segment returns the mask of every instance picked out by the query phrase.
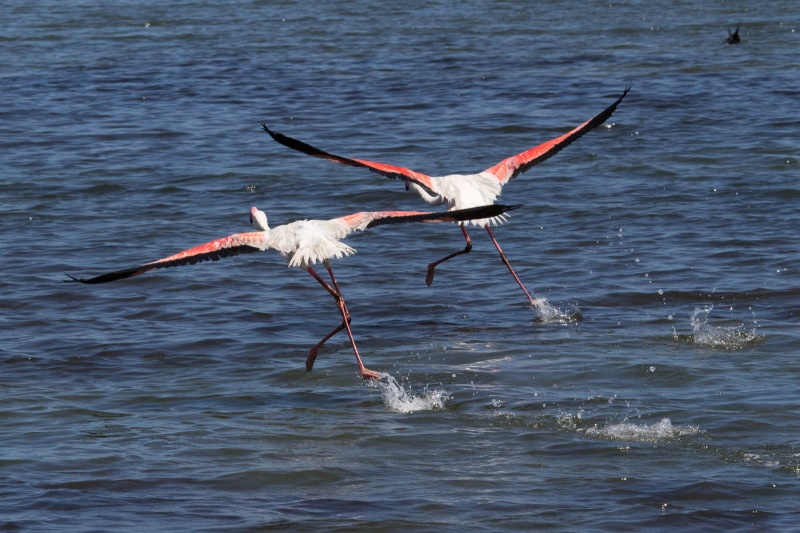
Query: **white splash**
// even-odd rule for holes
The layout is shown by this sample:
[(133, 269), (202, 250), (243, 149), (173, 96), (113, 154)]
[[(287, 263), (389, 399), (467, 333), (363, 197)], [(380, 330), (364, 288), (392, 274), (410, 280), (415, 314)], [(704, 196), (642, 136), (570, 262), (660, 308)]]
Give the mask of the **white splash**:
[(545, 323), (562, 323), (577, 322), (582, 319), (582, 315), (579, 309), (575, 307), (567, 311), (562, 310), (549, 303), (546, 298), (535, 298), (532, 303), (536, 312), (536, 320)]
[(423, 395), (418, 396), (412, 395), (403, 388), (394, 377), (387, 373), (381, 373), (380, 379), (371, 382), (380, 387), (383, 401), (385, 406), (392, 411), (403, 413), (410, 413), (418, 411), (443, 409), (447, 400), (449, 399), (449, 395), (443, 390), (435, 390), (431, 391), (425, 390)]
[(729, 327), (731, 326), (723, 327), (712, 326), (707, 323), (709, 313), (713, 310), (713, 306), (705, 308), (695, 308), (691, 318), (691, 325), (693, 329), (693, 334), (692, 338), (694, 344), (707, 347), (730, 349), (739, 349), (756, 342), (760, 341), (763, 337), (755, 332), (755, 328), (750, 331), (743, 330), (744, 325)]
[(651, 425), (643, 424), (640, 425), (629, 422), (624, 422), (616, 424), (611, 424), (604, 427), (593, 427), (586, 430), (586, 434), (590, 436), (614, 439), (619, 440), (628, 440), (654, 442), (658, 440), (675, 438), (686, 435), (694, 435), (700, 432), (699, 428), (695, 426), (673, 426), (669, 418), (664, 418), (660, 421)]

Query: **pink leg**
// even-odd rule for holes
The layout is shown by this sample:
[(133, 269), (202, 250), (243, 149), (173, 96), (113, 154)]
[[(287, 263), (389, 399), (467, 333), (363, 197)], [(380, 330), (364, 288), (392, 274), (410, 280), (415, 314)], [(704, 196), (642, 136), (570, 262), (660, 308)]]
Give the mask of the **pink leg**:
[(309, 363), (312, 368), (316, 355), (316, 351), (330, 338), (336, 333), (342, 329), (346, 329), (355, 355), (361, 376), (365, 379), (376, 379), (380, 378), (380, 374), (366, 368), (361, 359), (356, 346), (349, 324), (351, 317), (337, 284), (334, 275), (330, 266), (326, 265), (328, 271), (332, 281), (333, 287), (323, 280), (311, 267), (307, 267), (307, 270), (335, 299), (343, 318), (342, 324), (329, 333), (325, 338), (312, 349), (307, 360), (307, 370), (310, 370)]
[[(313, 368), (314, 363), (317, 357), (319, 349), (331, 338), (337, 333), (345, 328), (345, 322), (343, 321), (340, 325), (335, 328), (329, 333), (318, 343), (310, 350), (306, 362), (306, 369), (309, 373)], [(348, 314), (348, 323), (351, 320)]]
[(466, 241), (466, 245), (464, 249), (453, 253), (437, 261), (430, 263), (427, 268), (426, 283), (429, 287), (433, 281), (435, 267), (444, 262), (456, 256), (469, 253), (472, 247), (472, 243), (464, 225), (460, 226)]
[(496, 240), (489, 226), (485, 226), (485, 227), (498, 251), (501, 257), (502, 261), (507, 267), (518, 284), (528, 298), (532, 306), (536, 305), (533, 299), (528, 292), (514, 271), (506, 257), (503, 251)]
[[(332, 337), (337, 333), (343, 329), (345, 329), (345, 320), (330, 332), (318, 343), (310, 350), (306, 362), (306, 370), (311, 371), (312, 369), (320, 348)], [(307, 270), (334, 298), (337, 302), (337, 306), (342, 297), (337, 291), (326, 282), (309, 266)], [(348, 312), (347, 319), (348, 323), (351, 319)]]

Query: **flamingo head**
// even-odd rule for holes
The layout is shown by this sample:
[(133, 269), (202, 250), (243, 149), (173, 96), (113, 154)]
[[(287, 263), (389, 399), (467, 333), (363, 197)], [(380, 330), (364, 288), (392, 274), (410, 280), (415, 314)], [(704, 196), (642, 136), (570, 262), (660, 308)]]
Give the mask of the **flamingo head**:
[(249, 214), (250, 222), (257, 230), (261, 231), (265, 231), (269, 229), (267, 218), (266, 214), (262, 211), (258, 210), (256, 207), (252, 207)]

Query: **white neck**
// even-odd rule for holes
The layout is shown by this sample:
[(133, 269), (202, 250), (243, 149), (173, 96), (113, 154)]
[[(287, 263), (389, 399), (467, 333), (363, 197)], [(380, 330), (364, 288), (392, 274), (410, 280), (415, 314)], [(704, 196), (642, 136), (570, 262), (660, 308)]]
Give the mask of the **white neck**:
[(408, 186), (419, 194), (424, 201), (430, 205), (441, 205), (444, 200), (441, 195), (431, 195), (424, 189), (417, 184), (412, 182), (408, 182)]
[(266, 214), (262, 211), (258, 210), (256, 207), (252, 207), (250, 211), (250, 219), (251, 223), (257, 230), (261, 231), (265, 231), (269, 230), (269, 228)]

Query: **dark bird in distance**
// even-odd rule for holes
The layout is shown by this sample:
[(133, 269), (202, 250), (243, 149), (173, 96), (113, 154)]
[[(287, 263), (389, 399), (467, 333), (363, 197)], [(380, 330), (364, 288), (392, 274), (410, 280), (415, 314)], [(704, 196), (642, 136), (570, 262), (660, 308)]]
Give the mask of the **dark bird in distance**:
[(731, 32), (729, 28), (728, 31), (728, 36), (726, 40), (727, 45), (728, 44), (736, 44), (740, 43), (739, 29), (739, 25), (738, 24), (734, 32)]

